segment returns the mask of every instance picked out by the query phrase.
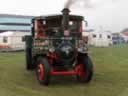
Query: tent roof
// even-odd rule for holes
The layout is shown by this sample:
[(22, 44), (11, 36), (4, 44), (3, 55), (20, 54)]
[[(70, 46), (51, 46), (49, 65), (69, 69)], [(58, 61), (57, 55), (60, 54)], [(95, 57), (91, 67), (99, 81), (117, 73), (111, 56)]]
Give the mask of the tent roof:
[(0, 36), (10, 36), (15, 32), (9, 31), (5, 31), (7, 32), (0, 33)]
[(123, 35), (128, 36), (128, 32), (122, 32)]

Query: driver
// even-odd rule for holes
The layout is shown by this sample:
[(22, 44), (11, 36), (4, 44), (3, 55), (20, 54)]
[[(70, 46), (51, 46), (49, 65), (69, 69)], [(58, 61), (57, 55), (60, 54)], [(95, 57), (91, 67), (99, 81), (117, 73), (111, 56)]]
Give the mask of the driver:
[(35, 38), (45, 38), (46, 36), (46, 27), (43, 23), (41, 19), (37, 19), (36, 21), (35, 19)]

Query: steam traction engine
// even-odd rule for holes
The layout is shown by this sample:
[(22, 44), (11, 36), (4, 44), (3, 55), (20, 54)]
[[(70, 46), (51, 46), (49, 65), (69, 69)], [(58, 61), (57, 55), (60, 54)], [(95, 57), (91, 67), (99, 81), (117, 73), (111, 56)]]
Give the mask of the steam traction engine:
[(69, 13), (69, 9), (65, 8), (62, 11), (63, 14), (61, 15), (44, 16), (36, 17), (32, 19), (32, 36), (26, 36), (26, 66), (27, 70), (30, 70), (35, 69), (36, 71), (37, 79), (39, 80), (40, 84), (47, 85), (49, 84), (50, 78), (51, 76), (58, 75), (75, 75), (78, 81), (87, 83), (88, 82), (92, 79), (93, 71), (93, 65), (89, 56), (88, 55), (87, 50), (88, 50), (87, 46), (87, 42), (86, 40), (82, 38), (82, 24), (83, 18), (82, 16), (70, 15)]

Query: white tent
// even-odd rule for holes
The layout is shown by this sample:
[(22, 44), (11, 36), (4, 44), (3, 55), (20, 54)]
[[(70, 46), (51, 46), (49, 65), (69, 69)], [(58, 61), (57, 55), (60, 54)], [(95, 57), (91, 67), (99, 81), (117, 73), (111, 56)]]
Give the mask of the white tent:
[(11, 31), (7, 31), (7, 32), (0, 33), (0, 48), (3, 49), (7, 49), (7, 48), (11, 50), (23, 50), (25, 47), (25, 41), (23, 41), (23, 37), (26, 35), (31, 35), (31, 33), (29, 32), (21, 32), (13, 31), (15, 32)]
[(95, 46), (98, 47), (106, 47), (112, 45), (112, 33), (107, 31), (104, 31), (96, 30), (92, 32), (83, 32), (83, 37), (84, 35), (88, 36), (88, 41), (89, 45)]

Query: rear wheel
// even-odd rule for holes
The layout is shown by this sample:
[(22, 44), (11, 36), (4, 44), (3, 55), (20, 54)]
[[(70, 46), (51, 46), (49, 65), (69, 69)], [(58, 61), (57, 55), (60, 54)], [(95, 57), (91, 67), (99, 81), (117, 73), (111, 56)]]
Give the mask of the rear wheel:
[(50, 80), (50, 66), (46, 58), (40, 57), (37, 59), (37, 65), (36, 72), (37, 78), (40, 83), (40, 84), (44, 85), (48, 85)]
[(32, 63), (32, 53), (31, 48), (26, 48), (26, 68), (27, 70), (31, 70), (34, 69), (34, 65)]
[(78, 71), (77, 80), (84, 83), (87, 83), (91, 81), (93, 74), (93, 64), (89, 56), (82, 56), (82, 59), (80, 63), (79, 61), (79, 65), (77, 66), (79, 66)]

